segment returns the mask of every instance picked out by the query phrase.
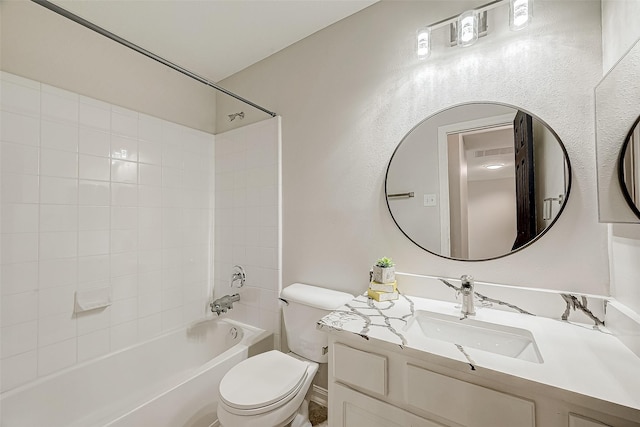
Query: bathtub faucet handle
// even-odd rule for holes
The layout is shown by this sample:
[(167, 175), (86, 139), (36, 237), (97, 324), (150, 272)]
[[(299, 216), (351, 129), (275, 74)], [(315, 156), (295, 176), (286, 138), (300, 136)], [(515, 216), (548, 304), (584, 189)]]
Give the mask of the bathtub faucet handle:
[(245, 271), (243, 267), (239, 265), (234, 265), (232, 271), (230, 283), (230, 287), (236, 287), (240, 288), (244, 286), (246, 281), (246, 275)]

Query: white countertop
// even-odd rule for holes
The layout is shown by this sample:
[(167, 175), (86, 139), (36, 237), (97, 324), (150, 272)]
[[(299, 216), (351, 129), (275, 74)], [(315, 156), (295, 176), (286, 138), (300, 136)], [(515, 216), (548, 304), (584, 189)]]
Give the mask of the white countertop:
[(476, 307), (476, 320), (525, 329), (532, 333), (544, 362), (536, 363), (499, 355), (464, 346), (468, 359), (455, 344), (423, 337), (413, 338), (403, 330), (414, 311), (423, 310), (456, 316), (460, 316), (460, 305), (454, 303), (401, 295), (399, 299), (391, 302), (376, 302), (364, 296), (359, 296), (320, 320), (317, 325), (320, 330), (353, 333), (370, 340), (397, 345), (400, 349), (413, 353), (419, 351), (469, 364), (471, 358), (475, 369), (486, 369), (623, 406), (636, 411), (640, 422), (640, 359), (605, 328), (594, 329), (592, 326), (519, 313), (514, 313), (482, 307)]

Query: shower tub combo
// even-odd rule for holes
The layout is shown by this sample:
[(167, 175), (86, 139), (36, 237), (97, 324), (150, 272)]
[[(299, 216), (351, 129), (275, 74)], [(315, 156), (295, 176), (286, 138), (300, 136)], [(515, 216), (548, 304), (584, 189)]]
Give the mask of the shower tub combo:
[(230, 368), (251, 355), (272, 348), (271, 333), (244, 324), (228, 320), (205, 320), (100, 358), (83, 363), (4, 393), (0, 399), (2, 427), (138, 427), (143, 426), (166, 427), (208, 427), (217, 425), (216, 409), (218, 398), (218, 386), (223, 376)]

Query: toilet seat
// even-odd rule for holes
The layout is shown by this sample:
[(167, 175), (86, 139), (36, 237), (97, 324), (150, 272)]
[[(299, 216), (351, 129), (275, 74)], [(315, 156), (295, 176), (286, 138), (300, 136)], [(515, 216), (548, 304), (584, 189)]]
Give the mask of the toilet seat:
[(234, 366), (224, 377), (220, 384), (220, 403), (224, 405), (226, 410), (237, 415), (256, 415), (271, 411), (285, 404), (295, 397), (306, 382), (310, 364), (274, 350), (247, 359)]

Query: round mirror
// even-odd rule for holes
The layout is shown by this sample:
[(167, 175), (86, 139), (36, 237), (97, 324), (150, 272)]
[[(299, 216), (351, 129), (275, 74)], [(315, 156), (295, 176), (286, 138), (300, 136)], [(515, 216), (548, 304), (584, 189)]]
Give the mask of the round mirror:
[(621, 150), (618, 169), (619, 173), (619, 178), (623, 194), (629, 205), (636, 215), (640, 218), (640, 123), (639, 117), (634, 124), (625, 141)]
[(570, 164), (565, 148), (554, 131), (542, 121), (526, 111), (510, 105), (491, 103), (471, 103), (452, 107), (428, 117), (411, 130), (401, 141), (390, 160), (386, 175), (385, 190), (388, 208), (395, 222), (403, 233), (415, 244), (436, 255), (459, 260), (477, 261), (498, 258), (519, 250), (535, 241), (553, 225), (563, 210), (569, 195), (571, 180)]

